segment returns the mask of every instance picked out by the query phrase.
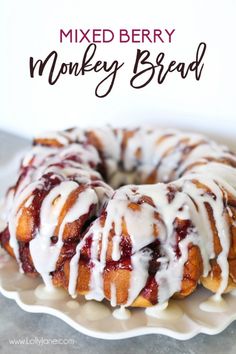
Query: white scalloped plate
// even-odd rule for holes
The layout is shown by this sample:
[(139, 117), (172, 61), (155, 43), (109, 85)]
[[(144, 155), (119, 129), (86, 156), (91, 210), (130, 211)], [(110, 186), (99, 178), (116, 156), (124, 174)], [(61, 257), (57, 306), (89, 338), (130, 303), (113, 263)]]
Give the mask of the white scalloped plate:
[(21, 308), (28, 312), (37, 313), (45, 313), (53, 315), (64, 321), (77, 330), (87, 335), (98, 338), (109, 339), (120, 339), (134, 337), (140, 335), (157, 333), (166, 335), (177, 339), (184, 340), (191, 338), (199, 333), (216, 334), (224, 330), (230, 323), (236, 319), (236, 298), (232, 295), (225, 295), (224, 298), (226, 300), (228, 307), (227, 311), (223, 313), (207, 313), (199, 309), (199, 304), (204, 301), (209, 297), (210, 293), (204, 289), (200, 288), (191, 296), (183, 300), (171, 300), (171, 302), (180, 307), (184, 314), (179, 318), (175, 320), (163, 320), (147, 316), (142, 309), (131, 309), (131, 318), (127, 320), (117, 320), (112, 315), (112, 310), (107, 303), (106, 305), (110, 311), (107, 317), (93, 321), (89, 320), (83, 315), (84, 307), (86, 301), (82, 298), (79, 299), (79, 306), (75, 310), (68, 307), (67, 302), (71, 300), (68, 294), (64, 299), (58, 300), (43, 300), (38, 298), (35, 294), (35, 288), (41, 283), (41, 279), (32, 279), (23, 274), (19, 273), (17, 263), (1, 250), (0, 255), (0, 292), (5, 296), (9, 298), (14, 299)]
[[(66, 303), (72, 299), (66, 294), (66, 298), (59, 300), (43, 300), (38, 298), (35, 294), (36, 287), (41, 283), (41, 279), (32, 279), (23, 274), (19, 273), (17, 263), (4, 252), (0, 249), (0, 292), (5, 296), (16, 301), (16, 302), (23, 310), (33, 313), (45, 313), (50, 314), (59, 318), (80, 332), (93, 337), (105, 339), (121, 339), (148, 334), (163, 334), (181, 340), (189, 339), (200, 333), (204, 333), (212, 335), (216, 334), (222, 331), (231, 323), (236, 319), (236, 297), (232, 295), (225, 295), (224, 298), (226, 300), (228, 307), (227, 311), (223, 313), (208, 313), (200, 310), (199, 305), (209, 297), (210, 293), (201, 287), (191, 296), (183, 300), (171, 300), (171, 303), (180, 307), (184, 314), (179, 318), (175, 320), (169, 320), (159, 319), (147, 316), (143, 309), (131, 309), (131, 318), (127, 320), (117, 320), (112, 315), (112, 308), (106, 303), (109, 310), (108, 317), (93, 321), (87, 319), (84, 315), (84, 306), (87, 302), (81, 297), (79, 300), (79, 306), (75, 309), (71, 309)], [(15, 163), (8, 166), (4, 166), (4, 173), (0, 175), (0, 194), (2, 194), (6, 184), (14, 175), (13, 171), (16, 169), (17, 159), (14, 159)]]

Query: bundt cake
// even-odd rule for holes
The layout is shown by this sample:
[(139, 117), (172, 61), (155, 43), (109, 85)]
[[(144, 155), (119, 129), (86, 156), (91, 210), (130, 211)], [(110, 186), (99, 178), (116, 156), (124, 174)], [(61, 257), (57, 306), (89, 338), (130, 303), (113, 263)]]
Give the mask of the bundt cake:
[(186, 297), (194, 291), (199, 283), (218, 295), (236, 288), (236, 155), (228, 149), (200, 135), (160, 129), (114, 129), (107, 127), (96, 129), (71, 129), (61, 132), (46, 134), (35, 139), (32, 148), (23, 159), (16, 184), (8, 190), (5, 200), (4, 219), (7, 225), (0, 235), (0, 241), (3, 248), (17, 260), (21, 271), (32, 276), (40, 275), (47, 286), (65, 287), (71, 296), (82, 294), (88, 299), (109, 300), (112, 306), (118, 305), (140, 307), (147, 307), (163, 303), (173, 297)]

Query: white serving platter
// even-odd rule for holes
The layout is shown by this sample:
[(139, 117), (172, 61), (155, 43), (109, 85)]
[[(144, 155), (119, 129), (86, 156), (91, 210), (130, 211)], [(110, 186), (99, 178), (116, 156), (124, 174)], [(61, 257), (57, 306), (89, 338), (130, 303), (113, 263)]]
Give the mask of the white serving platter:
[(226, 300), (228, 308), (226, 312), (222, 313), (210, 313), (200, 310), (199, 305), (209, 297), (210, 293), (204, 289), (200, 288), (191, 296), (183, 300), (171, 300), (171, 304), (174, 304), (182, 310), (182, 315), (175, 319), (160, 319), (147, 316), (142, 309), (132, 309), (130, 319), (126, 320), (117, 320), (112, 315), (113, 309), (108, 304), (104, 304), (108, 310), (106, 315), (96, 320), (90, 320), (86, 315), (85, 306), (87, 302), (82, 297), (77, 300), (72, 300), (65, 292), (65, 297), (57, 300), (53, 299), (41, 299), (36, 296), (35, 290), (42, 280), (38, 279), (32, 279), (23, 274), (19, 273), (17, 263), (1, 250), (0, 259), (0, 292), (5, 296), (16, 301), (16, 302), (23, 310), (33, 313), (43, 313), (50, 314), (59, 318), (80, 332), (93, 337), (105, 339), (121, 339), (148, 334), (163, 334), (181, 340), (185, 340), (191, 338), (199, 333), (216, 334), (224, 330), (230, 323), (236, 319), (236, 297), (232, 295), (225, 295), (224, 299)]

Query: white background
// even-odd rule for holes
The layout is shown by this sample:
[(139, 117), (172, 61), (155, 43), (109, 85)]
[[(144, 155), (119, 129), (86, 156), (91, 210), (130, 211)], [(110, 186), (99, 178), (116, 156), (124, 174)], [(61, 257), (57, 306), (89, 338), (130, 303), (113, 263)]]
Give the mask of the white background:
[[(27, 136), (32, 136), (43, 130), (67, 128), (73, 126), (103, 125), (108, 123), (112, 125), (127, 125), (152, 124), (200, 131), (233, 140), (235, 136), (236, 126), (236, 43), (235, 39), (236, 29), (236, 2), (232, 0), (218, 1), (209, 0), (121, 1), (70, 1), (55, 0), (51, 1), (9, 0), (1, 0), (0, 20), (2, 25), (1, 34), (1, 81), (0, 128)], [(110, 95), (104, 98), (97, 98), (94, 93), (96, 85), (104, 75), (89, 73), (82, 77), (63, 77), (52, 87), (47, 82), (47, 77), (30, 79), (28, 63), (30, 56), (44, 59), (53, 49), (58, 51), (60, 61), (80, 61), (87, 44), (59, 44), (59, 28), (67, 29), (109, 28), (116, 32), (121, 28), (175, 29), (172, 44), (127, 44), (111, 43), (98, 45), (96, 59), (105, 59), (109, 62), (118, 59), (126, 64), (118, 74), (114, 87)], [(160, 51), (166, 52), (166, 63), (172, 60), (190, 62), (194, 59), (197, 46), (202, 41), (207, 42), (207, 51), (204, 59), (205, 67), (200, 81), (194, 81), (193, 74), (183, 81), (176, 73), (169, 75), (163, 85), (158, 85), (155, 79), (144, 89), (136, 90), (130, 87), (129, 82), (137, 48), (151, 50), (153, 60)]]

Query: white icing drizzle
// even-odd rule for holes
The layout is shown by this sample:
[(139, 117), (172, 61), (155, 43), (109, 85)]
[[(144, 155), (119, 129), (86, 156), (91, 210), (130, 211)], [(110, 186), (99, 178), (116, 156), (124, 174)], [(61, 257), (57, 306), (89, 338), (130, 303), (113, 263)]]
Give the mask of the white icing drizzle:
[(166, 302), (161, 305), (156, 305), (151, 307), (147, 307), (145, 310), (146, 315), (152, 317), (164, 320), (171, 320), (171, 321), (179, 319), (183, 314), (183, 312), (181, 308), (179, 306), (172, 302), (170, 303)]
[(131, 262), (132, 268), (130, 281), (127, 301), (126, 306), (130, 306), (134, 301), (137, 297), (142, 289), (143, 289), (147, 281), (148, 277), (148, 265), (151, 258), (150, 252), (140, 251), (136, 253), (134, 253), (131, 257)]
[(227, 312), (228, 308), (227, 302), (223, 299), (223, 297), (217, 294), (214, 295), (209, 297), (206, 301), (202, 302), (199, 306), (202, 311), (216, 313), (220, 313)]
[[(58, 222), (58, 219), (64, 205), (71, 192), (72, 192), (78, 188), (78, 183), (71, 181), (65, 181), (58, 186), (52, 189), (51, 191), (44, 200), (41, 207), (40, 219), (41, 221), (39, 231), (35, 238), (30, 243), (30, 251), (34, 265), (37, 271), (42, 277), (47, 286), (51, 286), (51, 279), (49, 274), (55, 270), (57, 261), (59, 257), (63, 243), (62, 235), (63, 236), (65, 225), (79, 219), (80, 217), (88, 212), (91, 205), (97, 203), (97, 198), (96, 193), (92, 190), (88, 189), (81, 193), (75, 203), (70, 209), (64, 218), (59, 228), (58, 239), (57, 243), (52, 245), (50, 239), (53, 235), (54, 230)], [(52, 202), (56, 200), (56, 202)]]
[(94, 321), (101, 320), (109, 316), (110, 316), (110, 311), (108, 307), (105, 304), (94, 301), (89, 301), (83, 305), (82, 308), (82, 314), (86, 319), (90, 321)]
[(111, 283), (110, 292), (111, 290), (111, 298), (110, 300), (111, 306), (115, 307), (117, 304), (116, 291), (116, 287), (114, 283)]
[(118, 307), (120, 308), (114, 310), (112, 314), (114, 318), (118, 319), (119, 320), (128, 320), (131, 316), (131, 311), (127, 309), (123, 306)]
[(21, 270), (21, 264), (19, 256), (19, 245), (16, 236), (16, 230), (18, 225), (18, 221), (22, 213), (22, 208), (20, 208), (23, 202), (28, 199), (31, 195), (35, 188), (41, 188), (40, 182), (36, 181), (31, 184), (26, 186), (26, 188), (17, 193), (16, 194), (12, 208), (9, 212), (8, 221), (10, 236), (10, 241), (9, 243), (13, 250), (17, 261), (18, 261)]
[(75, 310), (79, 308), (80, 306), (78, 302), (79, 301), (72, 300), (70, 300), (66, 302), (66, 306), (71, 309)]
[[(215, 258), (221, 269), (221, 282), (216, 294), (220, 296), (227, 288), (229, 275), (228, 257), (231, 235), (227, 216), (231, 217), (234, 224), (233, 215), (227, 200), (229, 193), (236, 201), (236, 157), (223, 146), (218, 145), (200, 135), (184, 133), (172, 130), (147, 129), (143, 128), (134, 130), (123, 147), (124, 131), (120, 129), (115, 131), (108, 127), (94, 130), (83, 131), (79, 129), (45, 135), (41, 137), (54, 140), (63, 146), (55, 147), (35, 146), (24, 158), (21, 169), (25, 173), (14, 192), (10, 191), (7, 196), (8, 210), (7, 217), (10, 235), (10, 244), (19, 263), (19, 247), (17, 239), (17, 225), (22, 212), (22, 206), (29, 209), (34, 199), (33, 192), (37, 189), (44, 188), (44, 176), (51, 173), (51, 178), (58, 178), (60, 183), (52, 188), (45, 197), (40, 208), (40, 226), (30, 243), (30, 251), (35, 268), (41, 275), (48, 287), (51, 283), (50, 273), (56, 269), (56, 264), (63, 245), (63, 234), (65, 225), (79, 219), (83, 215), (89, 212), (90, 205), (95, 205), (97, 218), (91, 225), (77, 246), (76, 251), (70, 262), (70, 272), (68, 290), (72, 296), (76, 296), (77, 281), (79, 268), (80, 253), (88, 238), (92, 236), (91, 249), (91, 268), (90, 289), (85, 298), (101, 301), (104, 297), (103, 273), (106, 266), (108, 246), (111, 242), (111, 259), (116, 263), (122, 258), (121, 247), (124, 223), (132, 245), (130, 280), (127, 302), (123, 306), (128, 306), (132, 304), (145, 286), (149, 276), (149, 262), (152, 257), (152, 251), (147, 247), (158, 238), (160, 255), (158, 259), (159, 267), (155, 276), (158, 287), (158, 303), (163, 304), (175, 293), (181, 290), (184, 266), (188, 258), (188, 247), (195, 244), (200, 248), (203, 264), (203, 276), (208, 276), (211, 269), (210, 260)], [(53, 234), (63, 207), (69, 195), (81, 185), (86, 186), (64, 217), (59, 228), (57, 244), (52, 245), (50, 239)], [(175, 221), (192, 221), (185, 236), (178, 243), (180, 254), (176, 257), (176, 236)], [(100, 163), (105, 165), (109, 183), (116, 186), (126, 183), (130, 184), (115, 191), (104, 182), (101, 175), (97, 170)], [(212, 213), (215, 226), (221, 244), (221, 252), (216, 256), (214, 248), (214, 236), (209, 215), (209, 208)], [(102, 158), (96, 149), (87, 140), (87, 135), (92, 132), (98, 138), (102, 148)], [(132, 185), (132, 183), (142, 183), (153, 171), (157, 172), (154, 185)], [(111, 283), (111, 305), (117, 306), (117, 291), (115, 283)], [(99, 217), (103, 207), (107, 213), (102, 227)], [(136, 210), (129, 206), (131, 202), (140, 205)], [(141, 201), (143, 197), (147, 197), (151, 202)]]
[(61, 288), (49, 288), (43, 284), (39, 284), (34, 291), (35, 296), (40, 299), (45, 300), (59, 300), (64, 299), (68, 296), (65, 290)]
[(120, 243), (121, 239), (119, 235), (114, 235), (116, 236), (113, 236), (112, 240), (113, 244), (112, 249), (112, 258), (114, 261), (118, 261), (119, 260), (121, 256), (120, 249)]

